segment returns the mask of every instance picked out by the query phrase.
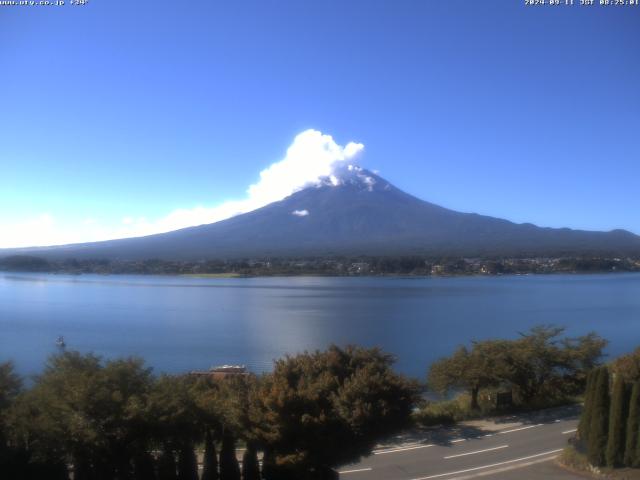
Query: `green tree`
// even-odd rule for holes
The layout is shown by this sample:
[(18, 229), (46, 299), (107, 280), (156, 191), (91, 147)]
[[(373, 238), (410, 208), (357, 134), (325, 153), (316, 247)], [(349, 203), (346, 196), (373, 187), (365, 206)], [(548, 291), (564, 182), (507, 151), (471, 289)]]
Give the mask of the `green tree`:
[(640, 466), (640, 381), (636, 381), (633, 385), (629, 405), (629, 414), (627, 419), (625, 452), (624, 455), (624, 463), (626, 466), (636, 468)]
[(324, 352), (306, 353), (276, 361), (273, 373), (264, 377), (260, 383), (259, 394), (253, 398), (263, 421), (255, 424), (262, 444), (273, 458), (269, 460), (278, 470), (298, 479), (323, 478), (333, 475), (332, 468), (351, 462), (370, 453), (377, 442), (408, 425), (412, 409), (418, 398), (418, 386), (390, 370), (394, 358), (376, 349), (349, 347), (343, 349), (333, 346)]
[(203, 462), (203, 470), (201, 480), (219, 480), (218, 469), (218, 464), (215, 446), (211, 432), (207, 430), (205, 437), (205, 446)]
[(587, 376), (584, 400), (584, 405), (579, 422), (578, 429), (578, 438), (585, 447), (588, 441), (589, 429), (591, 424), (594, 398), (594, 393), (596, 386), (596, 380), (598, 373), (598, 369), (592, 369)]
[(27, 454), (26, 450), (12, 445), (9, 431), (10, 418), (11, 416), (10, 411), (19, 395), (22, 387), (22, 380), (14, 371), (13, 363), (10, 362), (0, 363), (0, 471), (9, 477), (13, 476), (17, 478), (25, 473), (27, 466), (24, 458)]
[(577, 338), (561, 338), (564, 328), (551, 326), (537, 326), (514, 340), (489, 340), (472, 342), (471, 350), (461, 346), (451, 357), (442, 359), (434, 363), (429, 371), (428, 382), (429, 386), (442, 393), (463, 389), (467, 390), (471, 397), (471, 407), (477, 410), (479, 392), (483, 389), (503, 386), (512, 388), (520, 402), (530, 405), (535, 399), (544, 398), (547, 402), (551, 398), (577, 394), (584, 391), (587, 373), (599, 363), (606, 342), (600, 337), (593, 333)]
[(277, 480), (277, 469), (275, 457), (271, 450), (267, 448), (263, 454), (262, 468), (261, 472), (263, 480)]
[(612, 367), (613, 372), (623, 377), (627, 382), (632, 383), (640, 380), (640, 347), (636, 349), (636, 350), (629, 354), (619, 357), (613, 362)]
[(22, 379), (14, 372), (14, 366), (12, 362), (0, 363), (0, 423), (5, 421), (4, 416), (21, 391), (22, 387)]
[(177, 467), (175, 459), (175, 455), (171, 446), (165, 445), (162, 451), (158, 460), (158, 480), (177, 480)]
[(622, 466), (625, 452), (626, 425), (628, 414), (628, 392), (625, 381), (621, 376), (618, 375), (614, 378), (609, 419), (608, 439), (606, 453), (606, 462), (609, 467), (617, 467)]
[(428, 383), (430, 387), (442, 394), (446, 394), (452, 391), (463, 389), (468, 391), (471, 399), (471, 408), (475, 410), (479, 409), (478, 397), (481, 390), (490, 387), (497, 387), (501, 382), (501, 371), (504, 377), (504, 357), (506, 344), (502, 341), (485, 341), (481, 342), (474, 342), (471, 351), (463, 346), (458, 348), (452, 356), (438, 360), (431, 365), (428, 377)]
[(587, 454), (589, 462), (593, 465), (599, 467), (605, 465), (606, 461), (605, 454), (607, 443), (610, 407), (609, 382), (609, 374), (607, 366), (599, 368), (593, 400), (593, 408), (587, 446)]
[(599, 363), (606, 341), (593, 333), (577, 338), (561, 338), (565, 328), (553, 326), (541, 325), (532, 328), (529, 332), (521, 334), (520, 338), (510, 342), (507, 362), (510, 372), (504, 379), (514, 385), (524, 404), (531, 403), (534, 399), (542, 397), (548, 398), (584, 392), (587, 372)]
[(198, 473), (197, 458), (192, 444), (188, 443), (179, 448), (178, 459), (178, 480), (198, 480)]
[(565, 384), (564, 389), (568, 394), (580, 394), (585, 391), (587, 379), (587, 375), (600, 365), (604, 349), (608, 342), (593, 331), (585, 335), (575, 338), (569, 337), (561, 339), (561, 350), (564, 356), (563, 362), (561, 362), (561, 368), (563, 369), (561, 381)]
[(259, 464), (257, 456), (256, 447), (252, 444), (248, 444), (243, 456), (242, 467), (242, 480), (260, 480), (260, 475)]
[(77, 472), (76, 478), (87, 477), (129, 479), (133, 473), (132, 457), (139, 451), (146, 451), (147, 441), (139, 414), (141, 405), (145, 403), (152, 380), (150, 372), (139, 359), (114, 360), (103, 364), (100, 358), (93, 355), (83, 355), (77, 352), (66, 352), (50, 358), (42, 375), (38, 378), (25, 400), (25, 408), (30, 410), (30, 425), (21, 425), (23, 434), (34, 438), (29, 443), (40, 450), (40, 455), (45, 456), (60, 449), (70, 458)]
[(133, 458), (134, 471), (134, 475), (135, 480), (156, 480), (155, 466), (155, 462), (153, 456), (148, 452), (140, 451), (135, 454)]
[(240, 469), (236, 455), (235, 442), (233, 435), (229, 432), (225, 432), (223, 436), (220, 457), (220, 480), (240, 480), (241, 476)]
[[(260, 422), (260, 415), (255, 410), (255, 403), (251, 399), (257, 396), (258, 379), (253, 375), (238, 375), (221, 379), (215, 382), (216, 391), (214, 404), (208, 408), (216, 409), (216, 419), (223, 434), (220, 461), (220, 478), (238, 478), (240, 471), (234, 449), (228, 448), (231, 443), (235, 444), (236, 439), (242, 439), (249, 447), (248, 451), (255, 456), (258, 441), (257, 426)], [(250, 460), (247, 468), (251, 469)]]
[(181, 457), (180, 464), (182, 468), (181, 475), (192, 475), (184, 470), (190, 462), (190, 456), (189, 451), (194, 451), (194, 445), (202, 440), (204, 435), (201, 423), (201, 416), (193, 390), (193, 379), (186, 376), (162, 375), (155, 383), (149, 394), (145, 411), (146, 422), (156, 443), (162, 444), (165, 451), (166, 456)]

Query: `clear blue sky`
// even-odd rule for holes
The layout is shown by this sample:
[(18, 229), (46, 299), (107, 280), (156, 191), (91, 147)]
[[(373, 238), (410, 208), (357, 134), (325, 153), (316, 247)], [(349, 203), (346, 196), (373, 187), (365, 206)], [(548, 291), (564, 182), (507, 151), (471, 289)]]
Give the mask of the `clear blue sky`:
[(640, 7), (527, 7), (519, 0), (489, 1), (421, 0), (225, 1), (92, 0), (84, 7), (0, 7), (0, 237), (45, 214), (70, 232), (94, 221), (108, 231), (128, 218), (158, 219), (174, 211), (243, 197), (248, 186), (257, 181), (259, 172), (280, 159), (297, 134), (311, 127), (333, 136), (340, 145), (353, 141), (366, 145), (360, 162), (411, 194), (447, 207), (543, 225), (596, 229), (626, 228), (640, 234)]

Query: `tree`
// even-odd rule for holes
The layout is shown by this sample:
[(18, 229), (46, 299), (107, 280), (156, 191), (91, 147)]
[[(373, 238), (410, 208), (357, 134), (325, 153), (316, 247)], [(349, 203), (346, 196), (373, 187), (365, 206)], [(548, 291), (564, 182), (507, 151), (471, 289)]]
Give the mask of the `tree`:
[(220, 457), (220, 480), (240, 480), (241, 475), (240, 469), (236, 455), (235, 444), (235, 440), (230, 432), (226, 431), (223, 435)]
[(276, 361), (273, 373), (262, 378), (259, 393), (252, 400), (262, 415), (257, 436), (269, 455), (270, 475), (276, 468), (279, 475), (298, 479), (327, 478), (334, 467), (354, 461), (370, 453), (377, 442), (408, 425), (412, 409), (418, 398), (418, 385), (392, 372), (393, 357), (382, 353), (379, 349), (367, 349), (352, 347), (344, 349), (334, 346), (323, 352), (305, 353)]
[(275, 455), (268, 449), (266, 449), (263, 454), (262, 469), (261, 473), (264, 480), (277, 480), (277, 467), (275, 461)]
[(51, 433), (61, 434), (51, 427), (49, 415), (44, 416), (41, 409), (45, 405), (34, 391), (34, 388), (23, 392), (16, 397), (6, 415), (5, 433), (11, 444), (11, 448), (4, 451), (10, 455), (0, 460), (3, 476), (10, 478), (44, 478), (54, 480), (68, 480), (69, 476), (68, 468), (69, 458), (65, 443), (57, 436)]
[(592, 369), (587, 376), (583, 410), (579, 421), (578, 430), (578, 438), (585, 447), (588, 441), (589, 429), (591, 424), (593, 412), (594, 393), (596, 386), (596, 379), (599, 372), (598, 369)]
[(243, 467), (244, 478), (253, 475), (252, 468), (252, 456), (255, 461), (255, 474), (259, 476), (259, 470), (257, 462), (258, 426), (261, 421), (260, 412), (256, 411), (256, 402), (251, 400), (257, 396), (258, 380), (254, 375), (229, 376), (228, 377), (215, 382), (215, 399), (208, 408), (217, 410), (215, 417), (223, 433), (220, 460), (220, 478), (239, 478), (240, 472), (238, 463), (235, 453), (235, 447), (231, 448), (230, 445), (235, 445), (236, 439), (243, 439), (247, 445)]
[(162, 375), (155, 383), (149, 394), (145, 411), (145, 419), (153, 438), (164, 446), (165, 455), (174, 457), (178, 454), (181, 478), (191, 478), (190, 468), (195, 443), (201, 441), (203, 437), (203, 429), (200, 423), (200, 414), (192, 388), (193, 380), (186, 376)]
[(203, 462), (203, 470), (201, 480), (219, 480), (218, 469), (218, 464), (214, 441), (210, 431), (207, 431), (205, 437), (205, 446)]
[(72, 352), (51, 356), (42, 375), (36, 379), (34, 386), (24, 400), (24, 408), (29, 410), (29, 425), (24, 424), (17, 426), (23, 434), (32, 438), (28, 443), (39, 451), (38, 456), (59, 458), (60, 452), (69, 457), (74, 465), (76, 478), (88, 477), (129, 479), (133, 473), (132, 456), (141, 451), (146, 451), (147, 441), (140, 414), (140, 405), (144, 404), (152, 380), (150, 372), (139, 359), (123, 359), (103, 363), (99, 357)]
[(134, 456), (133, 460), (134, 470), (134, 476), (135, 480), (156, 480), (155, 464), (154, 459), (149, 452), (137, 452)]
[(584, 391), (587, 373), (597, 365), (602, 355), (602, 350), (606, 343), (602, 338), (593, 333), (577, 338), (560, 338), (564, 328), (551, 326), (537, 326), (514, 340), (489, 340), (473, 342), (470, 350), (461, 346), (452, 356), (435, 362), (430, 369), (428, 380), (431, 387), (443, 393), (453, 390), (466, 389), (471, 397), (471, 408), (478, 409), (478, 393), (483, 389), (503, 386), (512, 388), (522, 403), (529, 404), (538, 398), (550, 398), (576, 394)]
[(640, 466), (640, 381), (636, 381), (633, 385), (629, 405), (629, 414), (627, 419), (625, 451), (624, 456), (624, 464), (629, 467), (636, 468)]
[(173, 450), (167, 445), (165, 445), (162, 451), (158, 460), (158, 480), (177, 480), (177, 469), (175, 460), (175, 456)]
[(632, 383), (640, 380), (640, 347), (633, 352), (617, 358), (612, 365), (612, 371), (617, 374), (623, 377), (627, 382)]
[(26, 449), (11, 445), (11, 441), (8, 429), (10, 421), (10, 411), (19, 395), (22, 387), (22, 380), (14, 371), (13, 363), (10, 362), (0, 363), (0, 472), (9, 477), (18, 477), (24, 475), (27, 467), (25, 459), (27, 454)]
[(12, 362), (0, 363), (0, 422), (4, 420), (4, 416), (8, 409), (19, 394), (22, 388), (22, 380), (14, 371), (14, 366)]
[(188, 443), (180, 448), (178, 456), (178, 480), (198, 480), (198, 471), (196, 455), (192, 444)]
[(259, 464), (255, 447), (253, 444), (248, 444), (243, 456), (242, 467), (242, 480), (260, 480), (260, 475)]
[(593, 331), (585, 335), (575, 338), (568, 337), (562, 339), (561, 343), (565, 366), (562, 376), (562, 381), (566, 384), (565, 389), (569, 394), (580, 394), (585, 390), (587, 375), (600, 365), (604, 349), (608, 342)]
[(623, 378), (618, 374), (614, 381), (610, 407), (608, 439), (606, 453), (606, 462), (609, 467), (617, 467), (622, 466), (625, 452), (626, 424), (628, 413), (628, 398), (626, 384)]
[(593, 400), (593, 408), (587, 446), (587, 454), (589, 462), (595, 466), (602, 466), (606, 463), (605, 453), (607, 442), (607, 436), (608, 432), (610, 403), (609, 390), (609, 375), (607, 367), (600, 367), (598, 373)]
[(102, 365), (99, 357), (69, 351), (49, 358), (43, 374), (37, 378), (34, 386), (29, 393), (28, 407), (31, 411), (31, 421), (37, 425), (36, 433), (30, 428), (24, 428), (28, 433), (37, 437), (42, 448), (46, 449), (55, 442), (59, 442), (65, 453), (69, 456), (74, 468), (74, 477), (81, 480), (95, 476), (94, 465), (99, 465), (106, 452), (104, 438), (96, 428), (98, 419), (94, 423), (94, 416), (98, 413), (95, 401), (101, 389), (99, 387)]
[(517, 392), (525, 405), (536, 398), (576, 394), (584, 391), (587, 373), (599, 363), (606, 341), (594, 333), (576, 338), (559, 338), (565, 328), (555, 326), (541, 325), (532, 328), (529, 332), (521, 334), (520, 338), (511, 342), (507, 363), (511, 372), (504, 378), (516, 387)]
[(428, 380), (429, 386), (442, 394), (446, 394), (452, 390), (464, 389), (469, 392), (471, 399), (471, 408), (475, 410), (479, 409), (478, 395), (481, 389), (498, 386), (501, 381), (500, 371), (503, 365), (502, 361), (505, 348), (505, 343), (501, 341), (486, 341), (482, 342), (474, 342), (471, 351), (463, 346), (458, 348), (451, 357), (441, 359), (433, 363), (429, 371)]

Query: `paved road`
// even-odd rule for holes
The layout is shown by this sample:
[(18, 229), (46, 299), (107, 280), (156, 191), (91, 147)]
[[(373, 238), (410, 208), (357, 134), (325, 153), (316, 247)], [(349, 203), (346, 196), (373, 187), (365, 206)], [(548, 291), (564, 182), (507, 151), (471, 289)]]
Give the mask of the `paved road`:
[(359, 463), (340, 468), (340, 478), (344, 480), (448, 480), (484, 477), (506, 479), (517, 478), (576, 478), (572, 475), (549, 464), (567, 444), (567, 440), (574, 434), (577, 423), (576, 410), (556, 410), (542, 418), (534, 416), (515, 425), (511, 424), (503, 429), (478, 429), (455, 431), (453, 435), (439, 434), (417, 441), (395, 445), (379, 449)]

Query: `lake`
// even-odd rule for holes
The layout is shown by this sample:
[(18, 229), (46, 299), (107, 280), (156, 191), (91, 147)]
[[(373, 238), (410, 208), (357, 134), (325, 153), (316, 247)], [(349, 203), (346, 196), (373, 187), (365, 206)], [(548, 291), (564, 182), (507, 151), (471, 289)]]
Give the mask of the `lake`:
[(456, 346), (474, 339), (511, 338), (534, 325), (545, 323), (565, 326), (571, 336), (595, 331), (610, 341), (607, 353), (612, 356), (625, 353), (640, 345), (640, 274), (566, 275), (436, 278), (339, 278), (315, 277), (210, 279), (174, 276), (126, 276), (22, 274), (0, 273), (0, 362), (12, 358), (21, 374), (40, 372), (47, 356), (56, 352), (55, 339), (63, 334), (69, 348), (110, 357), (140, 355), (157, 371), (181, 372), (223, 364), (245, 364), (255, 373), (271, 369), (272, 360), (288, 353), (327, 347), (330, 343), (378, 346), (398, 357), (397, 370), (423, 378), (431, 361), (452, 352)]

